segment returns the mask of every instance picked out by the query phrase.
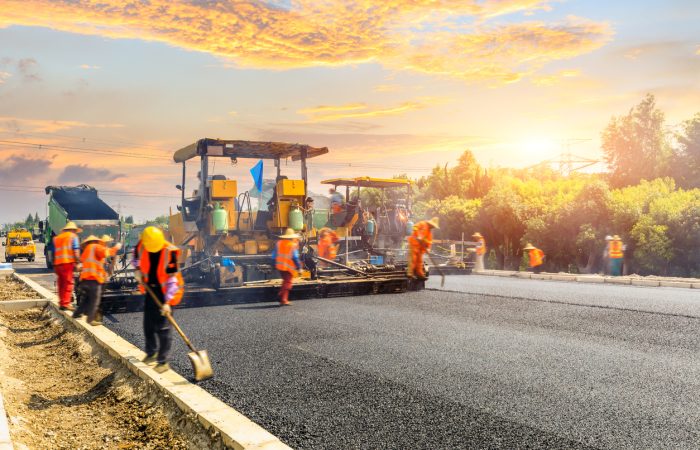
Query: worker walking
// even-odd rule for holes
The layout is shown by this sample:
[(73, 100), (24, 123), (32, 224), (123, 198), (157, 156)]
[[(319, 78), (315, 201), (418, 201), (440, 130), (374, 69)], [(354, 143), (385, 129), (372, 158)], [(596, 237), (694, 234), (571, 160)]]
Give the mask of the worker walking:
[[(337, 256), (337, 252), (338, 248), (337, 245), (339, 238), (335, 232), (327, 227), (325, 227), (319, 230), (318, 245), (318, 256), (330, 260), (335, 260)], [(328, 263), (320, 260), (319, 265), (321, 267), (327, 267)]]
[[(154, 370), (161, 373), (170, 369), (168, 358), (172, 344), (171, 327), (165, 315), (172, 314), (172, 306), (179, 304), (184, 293), (184, 282), (178, 268), (180, 253), (180, 249), (166, 240), (161, 229), (154, 226), (149, 226), (143, 230), (141, 239), (136, 248), (134, 257), (135, 275), (140, 284), (139, 290), (146, 295), (144, 305), (144, 328), (146, 357), (144, 363), (157, 363)], [(162, 305), (161, 310), (142, 285), (147, 285)]]
[(485, 269), (484, 260), (487, 249), (484, 237), (478, 232), (476, 232), (471, 236), (476, 240), (477, 244), (475, 251), (475, 255), (476, 257), (474, 271), (482, 271)]
[(609, 243), (608, 249), (608, 256), (610, 267), (610, 274), (613, 276), (618, 276), (622, 275), (623, 268), (624, 252), (624, 246), (619, 235), (614, 235)]
[(535, 247), (530, 243), (528, 243), (524, 250), (529, 252), (529, 266), (528, 270), (538, 274), (541, 272), (542, 266), (544, 262), (545, 255), (543, 251)]
[(74, 287), (74, 278), (73, 273), (76, 268), (80, 271), (80, 247), (78, 235), (81, 231), (74, 222), (70, 221), (63, 228), (60, 234), (53, 238), (53, 245), (54, 249), (53, 258), (53, 263), (54, 271), (57, 276), (57, 286), (60, 310), (69, 311), (73, 311), (74, 307), (71, 304), (72, 295)]
[(79, 290), (81, 291), (83, 300), (73, 314), (73, 318), (78, 318), (87, 313), (87, 322), (91, 325), (101, 325), (101, 321), (97, 320), (103, 285), (108, 276), (105, 268), (106, 258), (115, 256), (121, 248), (120, 243), (111, 248), (107, 248), (105, 239), (91, 235), (83, 242), (84, 248), (81, 256), (82, 270), (81, 268)]
[(279, 236), (279, 239), (272, 254), (272, 259), (282, 278), (282, 282), (279, 293), (279, 301), (281, 306), (290, 305), (289, 294), (292, 288), (294, 278), (298, 276), (298, 271), (302, 268), (300, 260), (297, 241), (300, 237), (293, 229), (288, 228), (283, 235)]
[(434, 216), (431, 220), (421, 221), (414, 226), (412, 235), (408, 237), (410, 255), (407, 273), (410, 278), (426, 279), (423, 261), (423, 257), (425, 253), (429, 252), (432, 246), (432, 229), (439, 229), (439, 218)]

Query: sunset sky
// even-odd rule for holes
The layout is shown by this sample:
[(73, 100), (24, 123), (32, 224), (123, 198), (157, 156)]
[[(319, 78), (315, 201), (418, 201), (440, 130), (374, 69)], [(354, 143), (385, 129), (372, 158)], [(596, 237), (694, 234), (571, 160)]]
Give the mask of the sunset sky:
[[(203, 137), (295, 142), (330, 147), (330, 154), (311, 162), (312, 190), (321, 191), (319, 180), (338, 175), (421, 176), (437, 164), (453, 162), (461, 151), (471, 148), (483, 166), (527, 166), (556, 156), (567, 148), (578, 155), (599, 158), (599, 134), (612, 115), (624, 113), (650, 91), (673, 126), (700, 111), (700, 0), (610, 1), (583, 0), (305, 0), (231, 1), (0, 0), (0, 223), (23, 218), (30, 212), (44, 213), (43, 185), (89, 183), (104, 191), (104, 198), (123, 214), (142, 219), (165, 213), (176, 200), (180, 169), (171, 159), (172, 152)], [(242, 186), (253, 185), (247, 171), (256, 161), (243, 161), (231, 174), (242, 174)]]

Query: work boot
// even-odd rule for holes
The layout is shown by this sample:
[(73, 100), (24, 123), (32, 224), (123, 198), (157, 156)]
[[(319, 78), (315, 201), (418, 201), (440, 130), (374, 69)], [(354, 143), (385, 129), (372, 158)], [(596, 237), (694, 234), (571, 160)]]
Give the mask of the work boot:
[(94, 320), (88, 323), (92, 326), (98, 326), (103, 325), (103, 322), (99, 320)]
[(145, 364), (151, 364), (156, 362), (157, 360), (157, 355), (155, 354), (151, 355), (148, 355), (141, 361)]
[(75, 311), (75, 309), (72, 305), (68, 305), (66, 306), (61, 306), (58, 308), (62, 311)]
[(72, 314), (72, 318), (78, 320), (76, 319), (81, 319), (79, 318), (83, 317), (83, 314), (80, 314), (76, 312), (75, 312)]
[(280, 306), (286, 306), (291, 305), (291, 303), (290, 301), (286, 299), (282, 299), (281, 301), (280, 299)]
[(169, 363), (165, 362), (163, 363), (158, 363), (154, 368), (154, 370), (158, 373), (163, 373), (171, 369)]

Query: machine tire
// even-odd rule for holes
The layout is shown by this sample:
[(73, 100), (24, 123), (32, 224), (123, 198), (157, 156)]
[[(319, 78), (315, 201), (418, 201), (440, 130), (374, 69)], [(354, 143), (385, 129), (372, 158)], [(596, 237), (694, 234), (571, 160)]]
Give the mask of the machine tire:
[(12, 263), (13, 262), (13, 258), (11, 257), (6, 257), (6, 262)]

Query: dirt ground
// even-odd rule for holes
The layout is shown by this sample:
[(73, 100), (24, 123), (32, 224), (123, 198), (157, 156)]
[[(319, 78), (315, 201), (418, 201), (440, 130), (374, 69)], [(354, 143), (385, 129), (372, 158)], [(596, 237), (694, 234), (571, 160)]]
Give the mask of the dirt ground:
[(77, 333), (68, 331), (54, 322), (38, 308), (14, 313), (0, 312), (0, 382), (9, 419), (12, 438), (16, 449), (183, 449), (190, 447), (186, 438), (173, 430), (162, 408), (148, 403), (145, 392), (139, 392), (138, 383), (129, 382), (130, 374), (102, 367), (98, 357), (92, 356), (90, 346), (80, 339)]
[(7, 277), (0, 277), (0, 301), (27, 299), (40, 299), (41, 297), (33, 290), (20, 281)]

